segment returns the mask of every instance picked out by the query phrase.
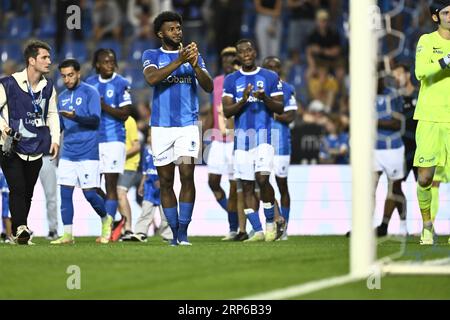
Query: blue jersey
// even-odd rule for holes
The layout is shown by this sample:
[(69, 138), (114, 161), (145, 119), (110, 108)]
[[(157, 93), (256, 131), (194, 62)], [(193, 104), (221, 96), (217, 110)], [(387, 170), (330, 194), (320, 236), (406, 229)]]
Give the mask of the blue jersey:
[[(393, 113), (401, 115), (403, 111), (403, 99), (399, 96), (391, 96), (389, 90), (385, 90), (385, 94), (377, 96), (376, 103), (377, 116), (378, 120), (390, 120), (394, 119)], [(395, 130), (383, 129), (377, 128), (377, 136), (376, 149), (395, 149), (399, 148), (403, 146), (402, 135), (401, 130)]]
[[(273, 112), (267, 108), (265, 104), (251, 95), (247, 102), (239, 113), (235, 115), (235, 143), (234, 148), (240, 150), (250, 150), (261, 144), (267, 143), (271, 145), (271, 132)], [(266, 95), (271, 97), (283, 95), (281, 83), (278, 76), (275, 72), (262, 68), (258, 67), (254, 72), (245, 72), (241, 70), (234, 72), (226, 77), (224, 83), (223, 96), (232, 97), (235, 103), (242, 101), (243, 93), (248, 84), (252, 84), (255, 90), (263, 89)]]
[(58, 111), (75, 111), (76, 118), (72, 119), (60, 116), (61, 129), (64, 130), (64, 139), (60, 158), (72, 161), (91, 160), (99, 160), (99, 152), (98, 148), (99, 138), (99, 127), (101, 110), (99, 93), (94, 87), (84, 82), (80, 82), (78, 86), (72, 90), (65, 89), (58, 97)]
[[(288, 124), (273, 119), (272, 128), (272, 135), (273, 143), (275, 150), (275, 155), (291, 155), (291, 134), (290, 129)], [(292, 111), (292, 110), (296, 111), (298, 108), (295, 96), (295, 91), (294, 87), (286, 82), (282, 81), (281, 80), (282, 86), (284, 105), (284, 112)]]
[(8, 185), (6, 181), (6, 179), (1, 169), (0, 170), (0, 193), (9, 193), (9, 189)]
[[(342, 133), (338, 135), (329, 134), (324, 137), (321, 143), (320, 152), (320, 158), (325, 159), (329, 159), (332, 157), (329, 150), (341, 150), (344, 148), (349, 151), (349, 137), (347, 133)], [(337, 156), (335, 160), (335, 164), (349, 164), (349, 152), (344, 156)]]
[(148, 201), (156, 205), (160, 205), (160, 188), (155, 187), (155, 184), (159, 179), (156, 168), (153, 161), (153, 156), (150, 147), (146, 147), (144, 153), (144, 159), (142, 167), (142, 172), (144, 176), (145, 174), (146, 179), (144, 185), (144, 200)]
[[(114, 108), (120, 108), (132, 104), (130, 93), (130, 84), (128, 80), (118, 74), (114, 73), (110, 79), (102, 79), (100, 75), (94, 75), (85, 80), (97, 89), (104, 101), (104, 103)], [(118, 119), (103, 111), (101, 114), (100, 139), (100, 143), (107, 142), (125, 142), (125, 130), (124, 121)]]
[[(182, 127), (197, 124), (199, 105), (197, 93), (197, 82), (194, 69), (189, 63), (184, 63), (163, 81), (154, 86), (151, 120), (151, 126), (162, 127)], [(161, 48), (157, 49), (151, 49), (144, 51), (142, 57), (143, 69), (150, 67), (163, 68), (179, 57), (178, 51), (168, 51)], [(202, 69), (206, 70), (205, 64), (200, 54), (198, 60), (198, 64)]]

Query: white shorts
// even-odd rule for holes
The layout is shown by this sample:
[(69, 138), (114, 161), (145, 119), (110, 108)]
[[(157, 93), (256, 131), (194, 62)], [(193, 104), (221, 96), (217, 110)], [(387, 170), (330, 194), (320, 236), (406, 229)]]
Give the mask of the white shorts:
[(399, 180), (404, 178), (405, 173), (404, 162), (404, 146), (396, 149), (375, 150), (374, 155), (375, 159), (374, 166), (374, 172), (385, 172), (389, 180)]
[(267, 172), (267, 175), (271, 173), (273, 168), (274, 150), (273, 146), (269, 144), (262, 144), (248, 151), (240, 150), (235, 150), (234, 163), (234, 178), (243, 180), (254, 181), (256, 172)]
[(209, 147), (207, 162), (208, 173), (219, 175), (228, 175), (230, 180), (233, 180), (233, 171), (234, 173), (233, 164), (233, 154), (234, 142), (212, 141)]
[(126, 156), (126, 150), (125, 143), (121, 142), (107, 142), (105, 143), (100, 143), (99, 146), (100, 168), (100, 173), (123, 173), (125, 164)]
[(64, 159), (60, 159), (57, 171), (57, 184), (61, 185), (79, 187), (83, 189), (96, 188), (100, 187), (100, 164), (98, 160), (94, 160), (72, 161)]
[(290, 162), (290, 155), (274, 155), (273, 170), (276, 177), (283, 178), (287, 178)]
[(155, 166), (165, 166), (177, 160), (181, 157), (192, 157), (196, 159), (199, 157), (199, 153), (201, 149), (200, 144), (200, 137), (199, 126), (195, 125), (183, 127), (151, 127), (151, 134), (153, 157)]

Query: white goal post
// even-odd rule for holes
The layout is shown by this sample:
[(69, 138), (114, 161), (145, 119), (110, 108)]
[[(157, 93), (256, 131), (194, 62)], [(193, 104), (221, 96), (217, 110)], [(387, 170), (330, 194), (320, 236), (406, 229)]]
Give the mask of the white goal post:
[(368, 275), (375, 260), (375, 242), (372, 224), (372, 218), (374, 205), (373, 192), (374, 187), (372, 162), (375, 137), (375, 114), (374, 110), (376, 83), (377, 78), (376, 69), (378, 41), (374, 30), (376, 25), (373, 11), (376, 6), (376, 0), (350, 0), (350, 118), (352, 181), (352, 231), (350, 246), (350, 274), (356, 277), (364, 277)]

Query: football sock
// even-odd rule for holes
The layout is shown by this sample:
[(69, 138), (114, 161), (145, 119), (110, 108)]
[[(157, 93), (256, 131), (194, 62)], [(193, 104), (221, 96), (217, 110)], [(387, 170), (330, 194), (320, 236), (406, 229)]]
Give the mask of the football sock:
[(83, 190), (83, 193), (86, 199), (91, 205), (99, 216), (102, 218), (106, 217), (107, 213), (106, 212), (105, 203), (103, 199), (99, 196), (95, 190)]
[(253, 230), (256, 232), (262, 231), (262, 226), (259, 217), (258, 213), (256, 212), (252, 209), (244, 209), (246, 216), (252, 226)]
[(231, 232), (237, 232), (238, 227), (239, 223), (238, 220), (238, 216), (237, 212), (228, 212), (228, 217), (229, 227)]
[(289, 207), (285, 207), (281, 206), (280, 211), (281, 211), (281, 215), (285, 220), (287, 224), (289, 221), (290, 212), (290, 208)]
[(3, 218), (7, 218), (8, 217), (9, 209), (9, 194), (7, 192), (3, 192), (2, 195), (2, 216)]
[(226, 197), (222, 197), (224, 198), (217, 200), (217, 201), (224, 210), (227, 211), (227, 209), (228, 201)]
[(266, 223), (273, 223), (274, 221), (274, 213), (275, 215), (274, 208), (274, 204), (271, 204), (270, 202), (268, 203), (263, 203), (263, 207), (265, 216), (266, 218)]
[(74, 212), (72, 198), (74, 188), (61, 185), (60, 189), (61, 201), (61, 211), (62, 221), (64, 225), (72, 225), (73, 223), (73, 218)]
[(421, 187), (419, 183), (417, 185), (417, 194), (419, 205), (421, 212), (424, 223), (431, 220), (431, 218), (430, 210), (432, 197), (431, 189), (431, 185), (427, 187)]
[(188, 226), (191, 220), (194, 204), (194, 203), (179, 202), (179, 207), (180, 213), (179, 222), (178, 239), (181, 241), (186, 241), (187, 243), (187, 232)]
[(172, 208), (163, 208), (164, 214), (166, 218), (170, 228), (173, 234), (173, 244), (177, 243), (178, 233), (179, 224), (178, 221), (178, 210), (177, 206)]
[(105, 202), (105, 207), (106, 211), (109, 215), (113, 217), (114, 220), (116, 214), (118, 205), (118, 201), (117, 200), (113, 200), (107, 199)]
[(431, 201), (431, 206), (430, 210), (431, 216), (431, 221), (434, 223), (436, 217), (438, 212), (439, 206), (439, 188), (437, 187), (432, 187), (431, 190), (431, 196), (432, 194)]

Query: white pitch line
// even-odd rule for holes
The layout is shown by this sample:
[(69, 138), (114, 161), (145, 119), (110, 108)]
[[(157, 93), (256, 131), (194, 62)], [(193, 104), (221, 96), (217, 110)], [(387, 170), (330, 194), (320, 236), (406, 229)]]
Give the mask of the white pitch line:
[[(281, 300), (308, 294), (317, 291), (328, 288), (362, 280), (365, 279), (369, 274), (365, 277), (348, 274), (342, 276), (334, 277), (310, 282), (281, 289), (269, 291), (264, 293), (254, 295), (241, 298), (237, 300)], [(448, 265), (450, 257), (423, 262), (417, 265), (409, 263), (410, 264), (403, 264), (389, 263), (382, 265), (374, 264), (374, 267), (382, 268), (381, 269), (385, 275), (390, 273), (407, 274), (450, 274)]]
[(282, 289), (275, 290), (251, 296), (243, 297), (238, 300), (277, 300), (286, 299), (298, 296), (307, 294), (330, 287), (337, 286), (361, 280), (364, 278), (358, 277), (348, 274), (347, 275), (329, 278), (316, 281), (309, 282), (304, 284), (293, 286)]

